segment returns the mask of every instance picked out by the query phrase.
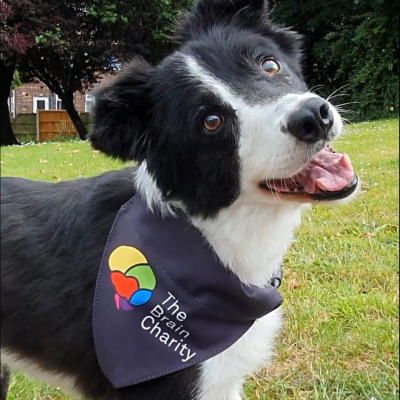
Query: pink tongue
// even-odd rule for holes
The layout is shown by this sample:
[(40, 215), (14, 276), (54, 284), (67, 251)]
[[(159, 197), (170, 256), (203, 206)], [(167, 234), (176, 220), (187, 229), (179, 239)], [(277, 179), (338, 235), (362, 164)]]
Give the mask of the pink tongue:
[(342, 190), (351, 183), (354, 175), (354, 171), (349, 158), (346, 154), (333, 153), (331, 149), (326, 147), (321, 151), (310, 162), (294, 179), (301, 184), (307, 193), (312, 194), (320, 192), (321, 190), (334, 192)]

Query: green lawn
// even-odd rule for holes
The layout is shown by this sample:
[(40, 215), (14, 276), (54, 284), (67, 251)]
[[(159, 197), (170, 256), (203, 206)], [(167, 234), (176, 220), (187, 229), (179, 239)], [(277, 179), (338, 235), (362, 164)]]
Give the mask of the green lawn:
[[(275, 361), (269, 369), (248, 380), (245, 390), (247, 400), (300, 400), (304, 399), (331, 400), (352, 400), (361, 399), (392, 400), (399, 398), (398, 370), (399, 366), (398, 248), (399, 156), (399, 120), (389, 120), (349, 125), (346, 134), (333, 146), (336, 150), (349, 153), (355, 168), (363, 183), (363, 191), (357, 200), (348, 205), (333, 207), (320, 206), (305, 214), (295, 242), (288, 253), (284, 266), (285, 278), (281, 289), (285, 298), (286, 322)], [(1, 148), (1, 162), (2, 174), (54, 181), (93, 175), (112, 169), (118, 169), (122, 164), (108, 159), (92, 150), (86, 142), (61, 142)], [(13, 377), (10, 400), (66, 400), (59, 390), (46, 387), (19, 374)]]

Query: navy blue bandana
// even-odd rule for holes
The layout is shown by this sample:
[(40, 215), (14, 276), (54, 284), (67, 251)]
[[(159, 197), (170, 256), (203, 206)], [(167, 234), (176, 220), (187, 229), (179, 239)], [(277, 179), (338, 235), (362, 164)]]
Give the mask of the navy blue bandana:
[(157, 213), (150, 212), (140, 197), (136, 196), (121, 208), (115, 220), (107, 242), (100, 267), (94, 301), (93, 324), (94, 339), (98, 360), (102, 371), (115, 388), (129, 386), (163, 376), (197, 364), (210, 358), (230, 347), (251, 327), (256, 320), (280, 306), (282, 299), (277, 289), (270, 285), (264, 288), (244, 284), (223, 266), (200, 232), (190, 224), (184, 215), (164, 217)]

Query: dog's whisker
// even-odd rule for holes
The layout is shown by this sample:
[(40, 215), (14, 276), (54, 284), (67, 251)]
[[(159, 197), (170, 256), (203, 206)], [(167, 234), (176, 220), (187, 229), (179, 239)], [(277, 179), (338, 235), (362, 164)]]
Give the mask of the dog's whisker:
[(348, 111), (355, 112), (354, 110), (346, 108), (342, 106), (337, 106), (336, 109), (340, 111)]
[(324, 85), (320, 84), (321, 85), (316, 85), (309, 89), (308, 91), (311, 93), (315, 93), (319, 90), (325, 87)]
[(349, 102), (340, 104), (335, 106), (337, 108), (338, 108), (348, 105), (357, 104), (361, 104), (361, 102), (357, 101), (352, 101), (354, 102)]
[(329, 101), (333, 101), (332, 100), (339, 97), (350, 96), (350, 94), (346, 93), (339, 93), (335, 95), (334, 95), (329, 98)]
[(340, 115), (346, 114), (350, 114), (355, 115), (360, 114), (356, 111), (352, 110), (338, 110)]
[(341, 90), (349, 86), (351, 84), (349, 83), (348, 83), (333, 91), (326, 99), (328, 102), (332, 97), (332, 96), (339, 92)]

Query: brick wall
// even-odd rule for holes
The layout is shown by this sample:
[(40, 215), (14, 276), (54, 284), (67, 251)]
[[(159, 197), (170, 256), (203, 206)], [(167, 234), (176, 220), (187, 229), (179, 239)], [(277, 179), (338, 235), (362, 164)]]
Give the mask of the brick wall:
[(76, 92), (74, 95), (74, 101), (75, 107), (78, 112), (85, 112), (85, 95), (79, 92)]
[[(50, 110), (57, 109), (57, 96), (51, 92), (43, 82), (37, 82), (33, 83), (30, 83), (20, 86), (15, 89), (15, 114), (26, 113), (30, 113), (34, 112), (33, 107), (34, 101), (34, 97), (46, 97), (48, 102), (48, 107)], [(85, 94), (78, 92), (74, 93), (74, 101), (76, 110), (80, 113), (85, 112)], [(90, 90), (85, 93), (90, 93), (99, 86), (109, 81), (114, 76), (110, 75), (105, 75), (101, 82), (97, 84)]]
[(15, 109), (16, 113), (33, 113), (33, 97), (45, 97), (50, 98), (51, 92), (46, 85), (41, 82), (38, 83), (33, 83), (25, 84), (15, 89)]

